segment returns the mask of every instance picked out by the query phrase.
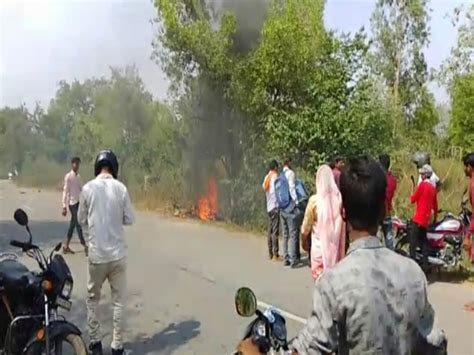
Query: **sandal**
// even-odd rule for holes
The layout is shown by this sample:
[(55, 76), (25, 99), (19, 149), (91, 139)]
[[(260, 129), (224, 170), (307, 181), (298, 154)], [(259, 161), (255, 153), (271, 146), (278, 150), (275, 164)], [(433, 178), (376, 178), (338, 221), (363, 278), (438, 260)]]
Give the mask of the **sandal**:
[(69, 248), (71, 247), (63, 247), (63, 253), (66, 254), (75, 254), (73, 250), (71, 249)]

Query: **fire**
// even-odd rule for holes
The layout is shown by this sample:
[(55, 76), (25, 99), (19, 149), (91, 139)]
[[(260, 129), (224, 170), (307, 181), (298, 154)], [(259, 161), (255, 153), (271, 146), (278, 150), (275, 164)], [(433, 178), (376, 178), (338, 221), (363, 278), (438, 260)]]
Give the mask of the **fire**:
[(210, 178), (208, 181), (207, 194), (198, 200), (198, 217), (202, 220), (215, 220), (217, 216), (218, 212), (218, 199), (217, 184), (214, 178)]

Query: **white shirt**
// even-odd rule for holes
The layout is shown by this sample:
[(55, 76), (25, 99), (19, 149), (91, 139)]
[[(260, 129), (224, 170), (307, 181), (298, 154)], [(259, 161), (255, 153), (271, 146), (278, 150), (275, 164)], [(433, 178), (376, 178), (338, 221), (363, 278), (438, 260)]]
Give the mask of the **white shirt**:
[[(278, 209), (278, 204), (275, 191), (275, 182), (278, 176), (279, 175), (275, 172), (269, 172), (265, 178), (263, 184), (262, 183), (263, 189), (264, 189), (266, 194), (267, 208), (267, 212), (270, 212), (274, 210), (274, 209)], [(267, 179), (269, 179), (268, 184), (268, 188), (266, 188)]]
[(81, 195), (81, 201), (79, 207), (79, 222), (84, 228), (87, 239), (89, 250), (89, 259), (91, 263), (97, 264), (106, 263), (119, 260), (126, 256), (126, 247), (123, 232), (123, 225), (131, 225), (134, 221), (134, 215), (129, 195), (126, 186), (108, 174), (101, 174), (84, 186)]
[(289, 192), (292, 200), (296, 203), (297, 203), (298, 199), (296, 191), (296, 176), (293, 170), (292, 170), (288, 167), (284, 167), (283, 171), (287, 179), (289, 186)]
[[(440, 180), (438, 176), (437, 176), (434, 171), (429, 179), (426, 179), (436, 188), (438, 183)], [(421, 175), (419, 175), (418, 184), (419, 185), (422, 181)]]

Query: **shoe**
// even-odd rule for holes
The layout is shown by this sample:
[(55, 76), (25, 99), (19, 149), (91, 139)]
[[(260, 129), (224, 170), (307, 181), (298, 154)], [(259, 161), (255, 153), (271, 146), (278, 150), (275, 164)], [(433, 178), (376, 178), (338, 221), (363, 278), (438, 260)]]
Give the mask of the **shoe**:
[(89, 346), (90, 355), (103, 355), (102, 345), (101, 342), (94, 342), (96, 343), (91, 343)]
[(273, 255), (270, 255), (268, 256), (269, 260), (273, 260)]
[(68, 246), (67, 247), (63, 247), (63, 253), (66, 254), (75, 254), (73, 250)]
[(88, 253), (88, 247), (86, 246), (85, 245), (84, 250), (85, 255), (87, 258), (89, 254)]
[(283, 264), (285, 265), (283, 266), (290, 266), (290, 262), (287, 260), (285, 260)]
[(302, 263), (298, 261), (299, 262), (296, 262), (290, 265), (292, 266), (289, 266), (293, 269), (296, 269), (301, 267), (302, 265)]
[(273, 261), (281, 261), (281, 259), (279, 255), (277, 255), (273, 257)]
[(112, 355), (121, 355), (125, 354), (124, 349), (125, 348), (119, 349), (113, 349), (112, 347)]

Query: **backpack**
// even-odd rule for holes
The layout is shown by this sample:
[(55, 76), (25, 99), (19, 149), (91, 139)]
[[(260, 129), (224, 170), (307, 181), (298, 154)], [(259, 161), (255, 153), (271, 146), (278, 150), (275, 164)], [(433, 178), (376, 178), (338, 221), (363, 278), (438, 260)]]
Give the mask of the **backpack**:
[(296, 181), (295, 185), (298, 202), (298, 203), (304, 205), (304, 207), (309, 199), (309, 194), (302, 180), (298, 179), (296, 179)]
[(291, 201), (291, 197), (289, 191), (289, 185), (288, 181), (284, 172), (281, 172), (275, 181), (275, 193), (277, 202), (280, 209), (284, 209), (288, 207), (290, 205)]

